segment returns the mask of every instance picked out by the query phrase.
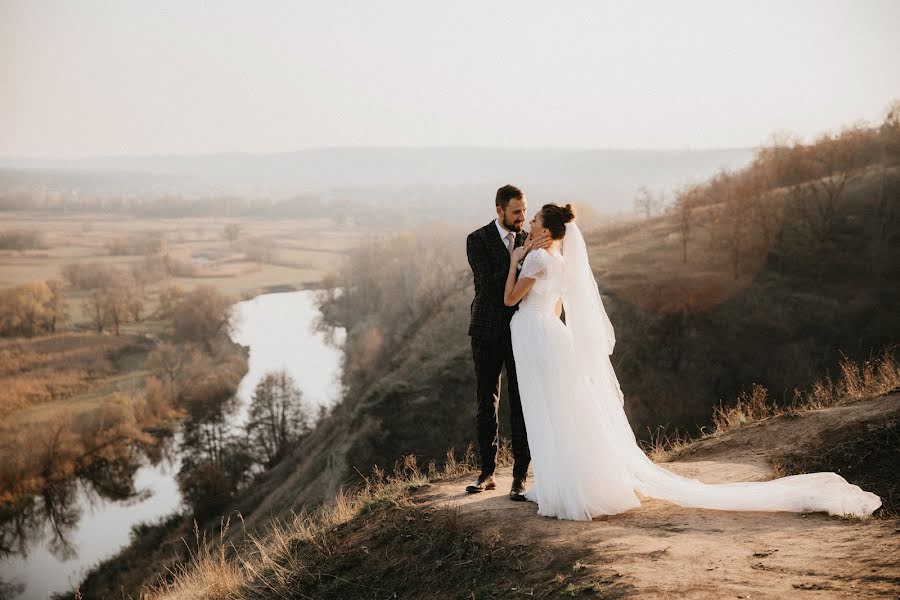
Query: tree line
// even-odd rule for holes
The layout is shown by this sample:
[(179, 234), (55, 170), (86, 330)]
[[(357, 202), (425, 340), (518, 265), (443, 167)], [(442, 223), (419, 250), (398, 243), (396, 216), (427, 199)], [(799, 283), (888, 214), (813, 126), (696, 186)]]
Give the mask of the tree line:
[[(795, 236), (813, 253), (822, 250), (838, 226), (850, 185), (873, 174), (879, 185), (872, 192), (876, 199), (876, 215), (881, 222), (877, 232), (886, 246), (899, 216), (896, 199), (900, 194), (900, 100), (888, 107), (884, 121), (878, 127), (850, 126), (835, 134), (825, 133), (808, 144), (788, 135), (775, 136), (770, 144), (759, 148), (751, 164), (735, 172), (721, 170), (705, 182), (686, 185), (677, 191), (675, 201), (665, 212), (676, 219), (682, 250), (682, 262), (688, 262), (688, 248), (698, 228), (713, 227), (714, 243), (726, 253), (735, 279), (740, 275), (749, 254), (758, 254), (758, 247), (770, 248), (787, 227), (787, 234)], [(639, 196), (641, 206), (646, 206), (648, 202), (645, 194)]]

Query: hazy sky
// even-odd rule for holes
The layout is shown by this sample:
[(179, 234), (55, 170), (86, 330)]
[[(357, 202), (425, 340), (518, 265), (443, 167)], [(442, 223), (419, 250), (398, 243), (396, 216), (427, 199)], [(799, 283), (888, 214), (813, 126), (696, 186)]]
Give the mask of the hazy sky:
[(246, 152), (278, 152), (318, 146), (392, 145), (635, 148), (695, 148), (756, 146), (781, 129), (806, 137), (863, 119), (877, 123), (890, 100), (900, 97), (900, 0), (647, 2), (625, 1), (508, 2), (480, 1), (250, 1), (0, 0), (0, 156), (69, 157), (114, 154)]

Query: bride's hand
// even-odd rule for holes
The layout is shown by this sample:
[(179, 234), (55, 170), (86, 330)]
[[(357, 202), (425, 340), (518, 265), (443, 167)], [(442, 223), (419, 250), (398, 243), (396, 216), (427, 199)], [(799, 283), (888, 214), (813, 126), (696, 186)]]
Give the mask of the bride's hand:
[(550, 235), (546, 233), (532, 240), (532, 235), (530, 231), (523, 246), (525, 249), (525, 256), (531, 251), (538, 248), (548, 248), (552, 242)]
[(523, 259), (527, 253), (526, 246), (519, 246), (514, 249), (511, 255), (511, 264), (515, 265), (519, 263)]

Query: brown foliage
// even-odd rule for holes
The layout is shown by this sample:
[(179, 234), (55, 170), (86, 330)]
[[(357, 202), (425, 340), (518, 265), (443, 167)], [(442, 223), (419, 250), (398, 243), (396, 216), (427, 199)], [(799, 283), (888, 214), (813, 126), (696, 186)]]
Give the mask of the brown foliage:
[(149, 255), (158, 254), (164, 252), (166, 248), (166, 243), (164, 233), (157, 231), (147, 231), (142, 233), (119, 237), (106, 243), (105, 246), (110, 255)]
[(84, 453), (93, 458), (104, 458), (112, 461), (118, 454), (123, 443), (138, 440), (152, 444), (152, 438), (142, 431), (138, 423), (134, 408), (135, 404), (128, 398), (119, 394), (113, 394), (102, 403), (101, 407), (92, 412), (85, 420), (81, 427), (81, 437)]
[(278, 261), (278, 252), (276, 243), (273, 239), (266, 237), (258, 237), (244, 240), (238, 243), (238, 247), (244, 254), (246, 260), (262, 263), (272, 264)]
[(240, 381), (246, 372), (247, 364), (244, 356), (231, 353), (226, 355), (216, 354), (211, 355), (193, 348), (186, 358), (181, 359), (177, 381), (180, 405), (195, 414), (202, 414), (206, 411), (214, 411), (235, 394)]
[(68, 305), (60, 282), (30, 282), (0, 292), (0, 335), (8, 336), (21, 335), (32, 336), (42, 333), (55, 331), (56, 327), (68, 318)]
[(373, 366), (380, 363), (425, 319), (437, 311), (449, 292), (458, 288), (468, 269), (462, 252), (449, 253), (446, 249), (464, 239), (465, 232), (436, 227), (428, 230), (427, 235), (406, 233), (375, 241), (351, 252), (349, 258), (338, 272), (330, 274), (324, 281), (324, 290), (320, 297), (320, 306), (323, 312), (323, 324), (327, 327), (345, 327), (348, 333), (345, 344), (345, 379), (349, 381), (365, 376)]
[(173, 315), (174, 332), (176, 337), (183, 340), (204, 342), (208, 348), (213, 338), (221, 334), (230, 334), (232, 326), (232, 300), (220, 292), (216, 287), (209, 285), (204, 285), (184, 295), (178, 303)]
[(122, 324), (132, 321), (138, 321), (143, 311), (145, 291), (142, 287), (138, 286), (130, 275), (123, 272), (118, 279), (105, 281), (100, 287), (91, 290), (82, 300), (82, 306), (85, 313), (89, 315), (92, 323), (98, 333), (102, 333), (107, 326), (113, 327), (116, 335), (120, 335), (120, 328)]
[(115, 371), (108, 355), (126, 345), (128, 341), (89, 334), (76, 334), (75, 333), (4, 341), (0, 341), (0, 414), (7, 414), (14, 410), (45, 402), (64, 399), (90, 388), (95, 381)]
[(155, 315), (157, 318), (164, 319), (171, 318), (174, 314), (176, 307), (185, 293), (185, 290), (179, 286), (174, 284), (167, 286), (160, 290), (158, 294), (157, 309)]
[(64, 278), (76, 289), (87, 290), (103, 287), (112, 283), (124, 276), (125, 273), (123, 269), (100, 263), (70, 263), (63, 266), (61, 270)]
[(175, 407), (177, 399), (177, 389), (173, 381), (162, 380), (152, 376), (147, 378), (146, 383), (144, 400), (145, 402), (146, 418), (141, 421), (150, 420), (157, 421), (171, 418), (175, 413)]
[(141, 261), (132, 265), (130, 269), (131, 274), (137, 284), (142, 285), (154, 284), (164, 280), (169, 276), (166, 263), (163, 257), (156, 255), (147, 256)]
[(46, 282), (31, 282), (0, 292), (0, 335), (26, 335), (31, 336), (44, 332), (54, 332), (57, 326), (69, 319), (68, 303), (65, 297), (62, 282), (53, 280)]
[(197, 277), (199, 270), (196, 264), (189, 259), (169, 254), (165, 254), (164, 260), (166, 271), (171, 275), (175, 277)]
[(182, 357), (177, 347), (167, 342), (164, 342), (159, 344), (149, 356), (144, 366), (154, 373), (155, 378), (165, 382), (171, 383), (175, 382), (183, 365)]
[(27, 230), (9, 230), (0, 232), (0, 249), (9, 250), (26, 250), (47, 247), (44, 241), (44, 237), (43, 232)]

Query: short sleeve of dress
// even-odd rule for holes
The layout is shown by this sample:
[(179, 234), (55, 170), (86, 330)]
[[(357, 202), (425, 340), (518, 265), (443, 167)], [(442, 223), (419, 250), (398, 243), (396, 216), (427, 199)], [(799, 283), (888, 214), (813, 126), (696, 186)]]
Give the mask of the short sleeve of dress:
[(526, 277), (538, 280), (547, 277), (549, 258), (547, 251), (541, 248), (531, 252), (525, 257), (519, 277)]

